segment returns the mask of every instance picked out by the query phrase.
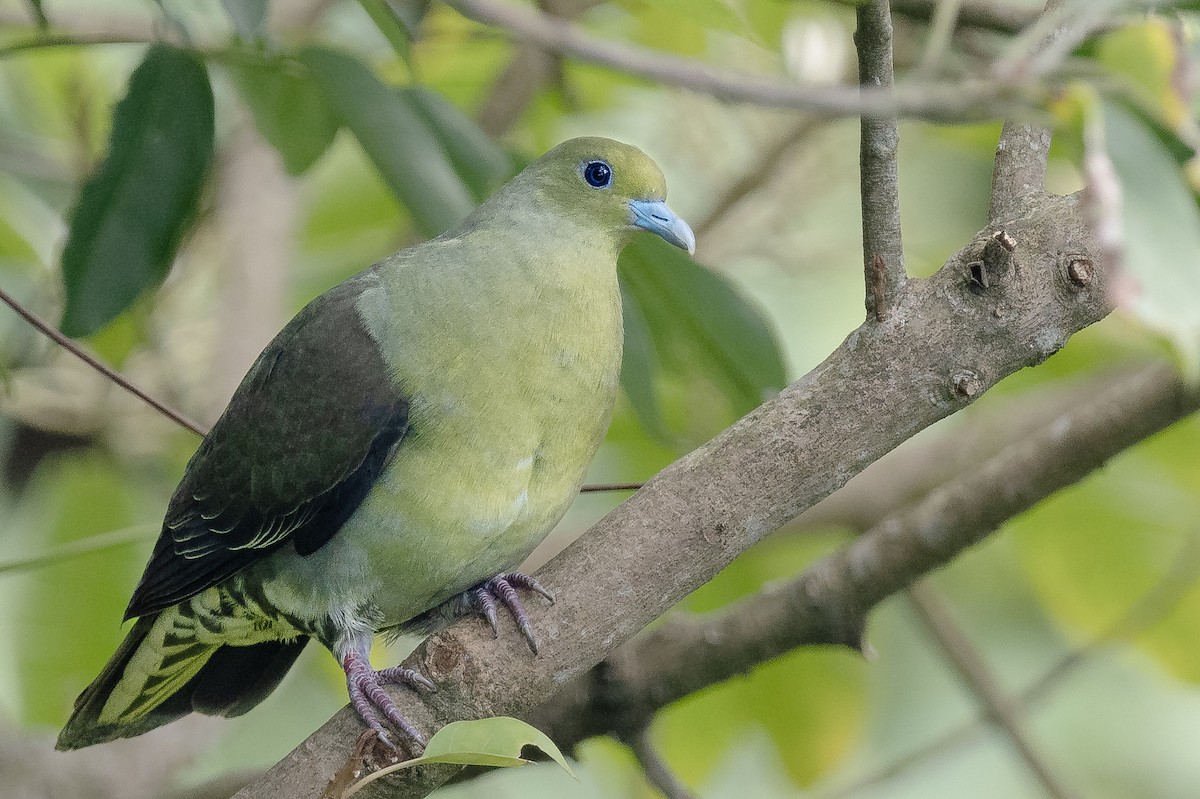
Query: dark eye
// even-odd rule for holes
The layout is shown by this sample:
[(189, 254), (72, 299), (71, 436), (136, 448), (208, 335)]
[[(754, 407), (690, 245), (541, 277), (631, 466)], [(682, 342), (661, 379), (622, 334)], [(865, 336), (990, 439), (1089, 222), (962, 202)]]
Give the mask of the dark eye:
[(584, 166), (583, 175), (587, 183), (592, 186), (598, 188), (602, 188), (606, 187), (611, 183), (612, 177), (612, 170), (610, 166), (603, 161), (591, 161)]

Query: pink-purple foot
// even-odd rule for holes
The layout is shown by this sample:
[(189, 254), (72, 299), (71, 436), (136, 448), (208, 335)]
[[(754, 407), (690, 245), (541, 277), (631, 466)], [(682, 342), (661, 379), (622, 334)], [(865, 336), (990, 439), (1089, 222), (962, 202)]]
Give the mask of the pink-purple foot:
[(404, 667), (394, 667), (378, 670), (372, 668), (366, 658), (355, 651), (345, 654), (342, 665), (347, 677), (347, 686), (351, 704), (360, 717), (377, 736), (382, 743), (395, 748), (390, 732), (383, 723), (384, 719), (408, 739), (423, 748), (426, 742), (421, 734), (402, 713), (394, 701), (382, 688), (386, 685), (405, 685), (412, 688), (436, 689), (433, 683), (417, 671)]
[(532, 577), (518, 572), (509, 572), (500, 574), (481, 583), (467, 592), (467, 600), (470, 607), (484, 617), (492, 628), (494, 634), (498, 636), (496, 609), (499, 602), (509, 611), (527, 642), (531, 651), (536, 655), (538, 650), (532, 626), (519, 595), (517, 589), (531, 590), (539, 594), (551, 602), (555, 601), (553, 595)]

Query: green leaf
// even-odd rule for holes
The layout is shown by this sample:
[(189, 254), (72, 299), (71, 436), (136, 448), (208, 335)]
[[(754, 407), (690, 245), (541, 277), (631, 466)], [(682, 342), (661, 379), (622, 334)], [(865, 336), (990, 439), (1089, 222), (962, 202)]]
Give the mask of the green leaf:
[(410, 58), (413, 31), (408, 27), (392, 5), (388, 0), (359, 0), (360, 5), (368, 15), (382, 35), (388, 40), (396, 54), (407, 62)]
[(160, 44), (152, 46), (130, 79), (128, 93), (115, 109), (108, 154), (96, 173), (82, 187), (61, 261), (67, 303), (60, 328), (66, 335), (79, 336), (95, 332), (127, 308), (142, 292), (159, 284), (168, 272), (178, 243), (196, 209), (213, 151), (213, 96), (204, 64), (194, 53)]
[(651, 332), (639, 305), (631, 297), (627, 286), (621, 285), (624, 334), (624, 349), (621, 370), (620, 381), (641, 426), (658, 441), (670, 444), (672, 437), (663, 418), (661, 403), (655, 384), (655, 376), (660, 369)]
[[(786, 385), (785, 369), (776, 333), (760, 311), (723, 276), (699, 265), (686, 254), (656, 238), (640, 235), (626, 248), (619, 262), (619, 273), (629, 304), (637, 309), (646, 323), (662, 371), (690, 380), (697, 377), (718, 390), (726, 399), (730, 412), (740, 417)], [(658, 411), (646, 404), (647, 391), (629, 394), (640, 419), (652, 419)], [(645, 379), (631, 370), (630, 377)], [(635, 363), (630, 370), (646, 368)]]
[(372, 782), (396, 771), (418, 765), (439, 763), (444, 764), (498, 767), (513, 767), (525, 765), (532, 762), (520, 756), (526, 746), (536, 747), (561, 766), (568, 774), (577, 779), (569, 763), (549, 737), (529, 724), (514, 718), (501, 716), (476, 720), (451, 722), (441, 729), (430, 739), (422, 756), (380, 769), (351, 786), (340, 799), (347, 799)]
[(457, 173), (446, 152), (421, 115), (402, 94), (384, 84), (363, 64), (349, 55), (318, 47), (309, 47), (302, 51), (300, 58), (313, 73), (342, 122), (352, 131), (395, 195), (408, 208), (422, 234), (434, 236), (452, 227), (466, 217), (475, 206), (471, 193)]
[(1104, 35), (1097, 44), (1096, 59), (1111, 71), (1124, 77), (1142, 105), (1154, 111), (1155, 115), (1173, 130), (1184, 132), (1192, 139), (1196, 139), (1196, 123), (1190, 112), (1180, 65), (1185, 56), (1182, 50), (1182, 42), (1171, 28), (1173, 24), (1164, 19), (1151, 18), (1138, 23), (1123, 26)]
[(1118, 300), (1144, 324), (1164, 334), (1174, 344), (1192, 372), (1200, 367), (1200, 272), (1195, 265), (1196, 253), (1200, 252), (1200, 206), (1177, 161), (1154, 133), (1131, 114), (1116, 105), (1106, 104), (1103, 109), (1106, 147), (1122, 186), (1122, 218), (1126, 267), (1133, 280), (1132, 290)]
[(264, 33), (268, 4), (268, 0), (222, 0), (222, 4), (231, 20), (238, 35), (245, 42), (251, 43), (260, 41)]
[(471, 191), (476, 201), (480, 203), (497, 190), (517, 172), (513, 159), (485, 132), (470, 118), (438, 92), (422, 87), (400, 89), (401, 94), (410, 102), (437, 138), (454, 168)]
[(287, 173), (296, 176), (304, 173), (324, 154), (333, 141), (340, 127), (339, 119), (310, 73), (293, 60), (279, 57), (262, 60), (231, 59), (224, 66), (250, 109), (258, 130), (280, 153)]

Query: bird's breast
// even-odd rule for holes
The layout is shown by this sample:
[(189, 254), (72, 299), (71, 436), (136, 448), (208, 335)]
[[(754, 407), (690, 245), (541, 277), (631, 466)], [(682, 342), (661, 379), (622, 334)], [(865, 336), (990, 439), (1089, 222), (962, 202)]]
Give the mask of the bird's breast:
[(566, 285), (506, 287), (500, 314), (491, 313), (486, 324), (472, 324), (471, 307), (439, 309), (466, 322), (455, 327), (449, 320), (425, 327), (434, 334), (419, 341), (420, 331), (410, 331), (407, 353), (400, 353), (397, 371), (401, 388), (410, 399), (410, 430), (364, 503), (336, 537), (364, 554), (372, 573), (375, 598), (389, 624), (400, 623), (497, 572), (516, 567), (566, 513), (607, 427), (618, 385), (621, 353), (620, 299), (612, 269), (605, 280)]

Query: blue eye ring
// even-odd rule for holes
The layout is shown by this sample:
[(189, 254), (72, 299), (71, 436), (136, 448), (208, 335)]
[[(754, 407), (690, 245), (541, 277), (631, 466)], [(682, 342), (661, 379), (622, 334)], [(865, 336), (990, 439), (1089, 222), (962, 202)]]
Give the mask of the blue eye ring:
[(595, 188), (605, 188), (612, 184), (612, 169), (609, 164), (601, 160), (594, 160), (585, 164), (582, 170), (583, 177), (588, 184)]

